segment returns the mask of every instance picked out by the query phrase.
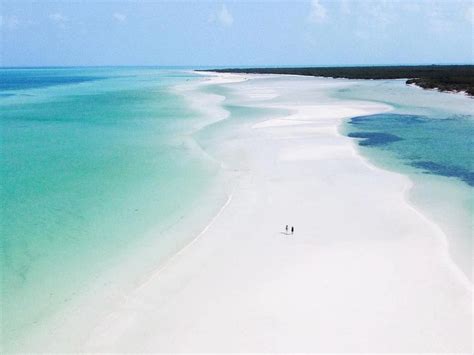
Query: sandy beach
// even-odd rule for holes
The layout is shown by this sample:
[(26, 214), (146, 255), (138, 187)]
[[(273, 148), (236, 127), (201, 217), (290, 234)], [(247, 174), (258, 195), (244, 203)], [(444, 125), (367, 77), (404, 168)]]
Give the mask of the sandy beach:
[[(227, 201), (205, 229), (187, 246), (155, 272), (92, 330), (82, 350), (89, 352), (442, 352), (472, 353), (472, 285), (450, 260), (446, 237), (437, 225), (412, 206), (405, 197), (412, 183), (407, 177), (376, 168), (360, 156), (353, 140), (337, 133), (342, 120), (359, 115), (389, 111), (389, 106), (371, 102), (334, 100), (323, 95), (327, 85), (350, 85), (343, 82), (311, 78), (218, 74), (180, 91), (199, 109), (214, 117), (210, 122), (224, 122), (228, 116), (222, 105), (224, 98), (216, 96), (203, 100), (202, 86), (224, 85), (233, 92), (234, 102), (243, 105), (281, 110), (289, 113), (242, 125), (238, 132), (218, 142), (210, 142), (203, 149), (233, 177)], [(285, 233), (285, 225), (294, 226), (294, 235)]]

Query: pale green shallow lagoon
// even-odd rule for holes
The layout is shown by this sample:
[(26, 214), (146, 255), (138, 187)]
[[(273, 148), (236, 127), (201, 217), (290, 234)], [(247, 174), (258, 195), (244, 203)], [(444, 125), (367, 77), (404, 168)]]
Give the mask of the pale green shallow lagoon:
[[(1, 71), (3, 83), (10, 81), (12, 86), (4, 88), (0, 103), (1, 112), (2, 246), (2, 327), (5, 343), (14, 342), (76, 299), (106, 269), (117, 263), (133, 249), (144, 244), (152, 231), (155, 236), (167, 230), (185, 215), (213, 184), (219, 167), (197, 148), (191, 135), (201, 119), (197, 113), (190, 110), (182, 97), (172, 92), (171, 87), (186, 80), (196, 80), (195, 76), (181, 71), (146, 68), (71, 68), (67, 69), (10, 69)], [(157, 256), (165, 256), (184, 243), (184, 238), (155, 251)], [(28, 87), (28, 78), (36, 78)]]
[[(147, 278), (170, 257), (201, 232), (229, 197), (231, 177), (213, 155), (217, 156), (221, 141), (232, 139), (241, 124), (253, 124), (281, 111), (233, 105), (231, 100), (225, 100), (224, 105), (231, 115), (225, 120), (208, 124), (214, 120), (193, 109), (189, 101), (175, 88), (201, 81), (203, 77), (184, 70), (152, 68), (55, 68), (4, 70), (0, 73), (5, 84), (0, 99), (2, 152), (1, 172), (2, 184), (2, 296), (4, 349), (11, 351), (32, 351), (55, 339), (64, 341), (74, 335), (66, 344), (57, 344), (57, 348), (78, 348), (87, 337), (88, 329), (95, 319), (106, 315), (113, 305)], [(200, 91), (232, 97), (232, 90), (225, 87), (211, 87), (203, 85)]]

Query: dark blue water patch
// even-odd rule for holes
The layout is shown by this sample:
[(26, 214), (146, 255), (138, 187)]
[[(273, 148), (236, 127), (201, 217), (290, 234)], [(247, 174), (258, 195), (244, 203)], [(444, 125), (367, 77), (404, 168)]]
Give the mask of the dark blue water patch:
[(383, 145), (402, 140), (402, 138), (392, 134), (387, 133), (375, 132), (355, 132), (347, 134), (350, 138), (359, 138), (363, 139), (357, 143), (362, 146), (378, 146)]
[(385, 114), (384, 114), (375, 114), (377, 115), (363, 116), (355, 117), (350, 120), (348, 124), (357, 125), (367, 125), (372, 124), (376, 121), (379, 125), (384, 124), (382, 125), (393, 127), (394, 125), (398, 126), (402, 125), (403, 126), (417, 124), (421, 124), (426, 123), (426, 119), (422, 116), (414, 115)]
[(470, 186), (474, 186), (474, 173), (462, 167), (458, 166), (448, 165), (444, 165), (431, 161), (419, 161), (413, 162), (410, 165), (425, 171), (425, 173), (434, 174), (449, 177), (455, 177), (460, 179), (465, 182)]
[(420, 169), (425, 173), (455, 178), (473, 187), (474, 159), (472, 153), (474, 149), (474, 117), (470, 115), (463, 115), (455, 114), (443, 116), (410, 115), (390, 113), (356, 117), (350, 120), (347, 125), (347, 136), (355, 138), (361, 138), (360, 145), (380, 150), (383, 154), (378, 158), (399, 160), (408, 166)]
[(75, 84), (105, 79), (106, 77), (99, 76), (83, 75), (55, 72), (35, 70), (22, 71), (8, 70), (2, 70), (0, 73), (0, 90), (3, 91), (20, 90), (40, 88), (59, 85), (71, 84)]

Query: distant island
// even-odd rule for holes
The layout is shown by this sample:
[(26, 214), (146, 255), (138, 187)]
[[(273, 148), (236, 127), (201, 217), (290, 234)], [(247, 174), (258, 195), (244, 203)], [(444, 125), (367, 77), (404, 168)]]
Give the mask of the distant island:
[(341, 67), (313, 67), (247, 68), (214, 69), (210, 71), (225, 73), (273, 74), (284, 74), (353, 79), (407, 79), (405, 84), (414, 84), (425, 89), (435, 89), (446, 92), (466, 92), (469, 96), (474, 96), (474, 65), (424, 65), (422, 66), (375, 66)]

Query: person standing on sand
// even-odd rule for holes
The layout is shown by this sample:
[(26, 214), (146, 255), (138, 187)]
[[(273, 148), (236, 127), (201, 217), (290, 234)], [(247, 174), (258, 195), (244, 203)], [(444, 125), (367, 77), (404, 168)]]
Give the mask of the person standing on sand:
[(285, 230), (286, 230), (286, 234), (288, 234), (288, 230), (289, 228), (287, 224)]
[(294, 234), (294, 228), (292, 225), (291, 230), (291, 234)]

